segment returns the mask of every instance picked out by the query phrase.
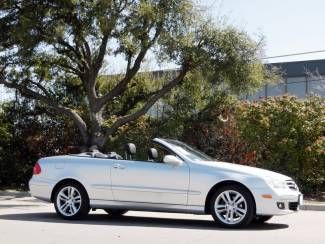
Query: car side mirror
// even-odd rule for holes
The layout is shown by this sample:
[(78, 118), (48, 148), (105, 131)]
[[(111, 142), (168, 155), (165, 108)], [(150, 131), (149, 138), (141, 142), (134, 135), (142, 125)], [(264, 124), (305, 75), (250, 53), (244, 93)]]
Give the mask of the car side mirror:
[(175, 156), (173, 155), (166, 155), (165, 157), (164, 155), (163, 161), (164, 163), (169, 164), (173, 166), (179, 166), (183, 164), (183, 161)]

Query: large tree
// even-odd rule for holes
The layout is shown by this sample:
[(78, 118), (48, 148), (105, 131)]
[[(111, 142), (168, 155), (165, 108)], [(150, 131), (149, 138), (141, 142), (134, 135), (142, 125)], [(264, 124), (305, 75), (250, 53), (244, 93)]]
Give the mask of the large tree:
[[(35, 100), (37, 104), (45, 107), (52, 113), (65, 116), (73, 120), (80, 133), (83, 146), (89, 147), (94, 145), (103, 148), (109, 136), (113, 135), (119, 127), (135, 120), (146, 113), (157, 101), (183, 82), (190, 72), (204, 72), (215, 87), (222, 85), (230, 90), (240, 92), (257, 85), (265, 79), (266, 73), (258, 57), (261, 49), (260, 43), (255, 42), (244, 32), (230, 26), (213, 24), (203, 16), (191, 1), (186, 0), (5, 0), (0, 2), (0, 83), (17, 90), (23, 96)], [(142, 86), (138, 74), (148, 54), (157, 62), (173, 63), (178, 67), (177, 71), (159, 81), (152, 80), (148, 89), (142, 89), (140, 93), (129, 92), (136, 86)], [(125, 59), (125, 72), (106, 81), (106, 89), (101, 89), (103, 82), (104, 68), (115, 64), (117, 56)], [(121, 103), (120, 110), (112, 109), (116, 103)]]

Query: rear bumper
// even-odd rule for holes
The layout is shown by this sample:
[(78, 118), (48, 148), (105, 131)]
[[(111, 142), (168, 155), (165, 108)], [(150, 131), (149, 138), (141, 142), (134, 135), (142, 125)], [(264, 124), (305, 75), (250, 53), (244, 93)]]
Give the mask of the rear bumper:
[(29, 187), (31, 195), (36, 198), (40, 199), (44, 201), (51, 202), (51, 195), (53, 187), (51, 183), (47, 181), (40, 179), (34, 179), (37, 177), (33, 177), (29, 182)]

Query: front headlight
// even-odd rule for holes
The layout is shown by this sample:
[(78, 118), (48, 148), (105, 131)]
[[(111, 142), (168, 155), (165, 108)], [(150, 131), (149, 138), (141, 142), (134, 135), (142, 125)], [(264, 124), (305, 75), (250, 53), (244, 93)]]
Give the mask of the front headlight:
[(287, 187), (287, 185), (285, 181), (277, 179), (271, 178), (269, 178), (265, 180), (267, 184), (271, 187), (275, 189), (286, 189)]

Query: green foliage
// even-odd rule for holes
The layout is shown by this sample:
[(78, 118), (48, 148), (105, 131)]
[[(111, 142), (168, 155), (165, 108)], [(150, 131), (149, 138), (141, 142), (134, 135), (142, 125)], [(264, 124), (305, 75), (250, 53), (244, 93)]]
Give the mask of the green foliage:
[(115, 136), (110, 138), (109, 143), (108, 151), (113, 151), (118, 153), (124, 157), (125, 155), (125, 145), (128, 143), (134, 143), (137, 149), (137, 153), (135, 157), (136, 160), (148, 160), (148, 150), (152, 143), (152, 138), (153, 140), (155, 132), (154, 127), (151, 122), (150, 117), (144, 116), (136, 121), (120, 128)]
[(302, 187), (305, 193), (317, 192), (322, 188), (324, 191), (325, 181), (325, 146), (324, 142), (325, 130), (325, 103), (324, 98), (312, 97), (302, 101), (294, 97), (285, 96), (271, 98), (263, 101), (243, 104), (239, 107), (238, 123), (242, 137), (249, 145), (249, 149), (256, 152), (256, 159), (260, 166), (287, 174), (295, 178)]
[(15, 103), (5, 103), (0, 105), (0, 187), (11, 187), (27, 189), (27, 185), (32, 173), (32, 167), (39, 158), (50, 155), (64, 154), (78, 151), (77, 145), (80, 143), (78, 133), (74, 128), (69, 121), (66, 121), (59, 117), (52, 118), (43, 115), (43, 111), (36, 107), (31, 107), (30, 101), (21, 101), (19, 104)]
[[(197, 115), (186, 121), (186, 126), (183, 132), (181, 139), (186, 142), (194, 146), (212, 157), (222, 161), (230, 162), (248, 165), (252, 166), (256, 166), (256, 160), (255, 162), (254, 152), (249, 151), (247, 143), (241, 138), (237, 120), (235, 110), (238, 105), (237, 100), (225, 95), (217, 97), (214, 97), (214, 101), (207, 106), (204, 110), (200, 111)], [(223, 120), (228, 117), (226, 122)]]
[[(131, 113), (140, 108), (148, 97), (163, 84), (164, 80), (168, 79), (168, 74), (164, 74), (161, 78), (153, 72), (142, 72), (137, 74), (129, 84), (128, 88), (122, 96), (114, 98), (114, 102), (107, 105), (105, 109), (104, 116), (105, 122), (109, 124), (110, 122), (109, 120), (113, 117), (123, 116)], [(100, 76), (98, 79), (98, 90), (100, 94), (105, 94), (115, 86), (124, 77), (121, 75), (110, 75), (108, 76)]]

